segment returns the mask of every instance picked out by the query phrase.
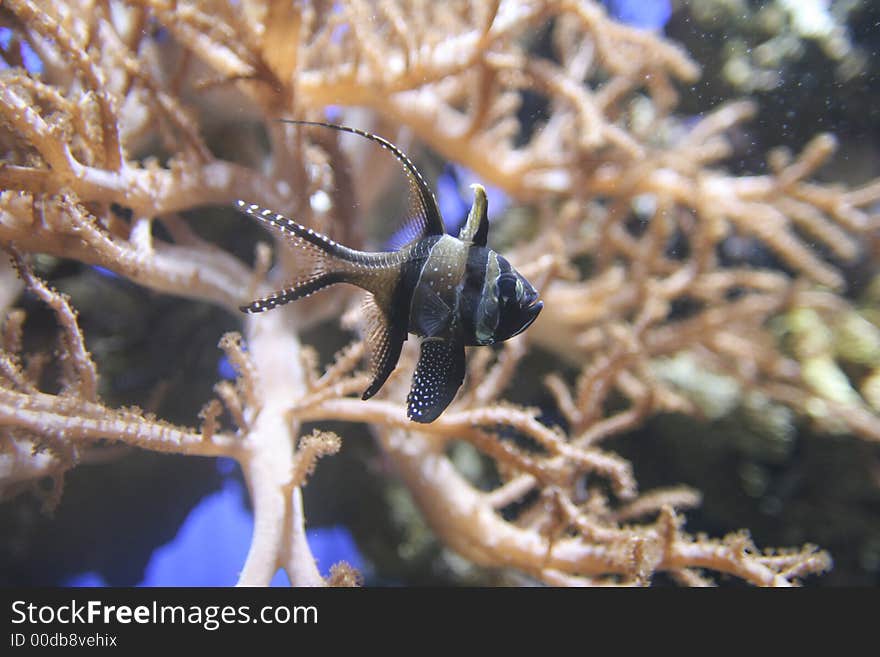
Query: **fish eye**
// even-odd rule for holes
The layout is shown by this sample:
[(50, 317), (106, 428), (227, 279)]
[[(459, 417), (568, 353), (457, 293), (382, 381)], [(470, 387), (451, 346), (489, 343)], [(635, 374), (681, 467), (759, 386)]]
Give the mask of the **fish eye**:
[(497, 288), (498, 286), (499, 297), (504, 300), (510, 300), (517, 297), (519, 282), (514, 276), (507, 274), (502, 274), (498, 279)]

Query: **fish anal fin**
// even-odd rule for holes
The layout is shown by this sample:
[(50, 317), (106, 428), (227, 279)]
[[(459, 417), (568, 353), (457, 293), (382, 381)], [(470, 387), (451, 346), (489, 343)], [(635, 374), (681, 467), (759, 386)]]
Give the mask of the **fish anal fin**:
[(425, 338), (421, 344), (421, 354), (413, 378), (411, 388), (407, 400), (407, 415), (411, 420), (421, 423), (432, 423), (448, 406), (453, 400), (463, 381), (465, 373), (465, 359), (464, 344), (460, 338), (445, 339), (435, 338)]
[(377, 301), (373, 294), (367, 294), (362, 305), (362, 310), (365, 323), (364, 330), (364, 335), (368, 351), (372, 381), (362, 395), (362, 399), (366, 400), (377, 394), (396, 366), (401, 352), (402, 346), (407, 337), (406, 322), (397, 317), (391, 316)]

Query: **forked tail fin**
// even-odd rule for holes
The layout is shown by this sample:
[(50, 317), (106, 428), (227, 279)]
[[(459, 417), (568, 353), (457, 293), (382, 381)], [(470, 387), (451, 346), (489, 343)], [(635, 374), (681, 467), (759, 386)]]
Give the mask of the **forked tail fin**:
[(307, 258), (300, 262), (304, 269), (285, 288), (240, 307), (243, 312), (252, 313), (260, 313), (310, 295), (333, 284), (343, 282), (354, 282), (346, 271), (351, 260), (359, 253), (337, 243), (325, 235), (304, 226), (280, 214), (255, 204), (251, 204), (239, 199), (236, 204), (238, 209), (256, 219), (281, 236)]
[(236, 204), (238, 209), (256, 219), (280, 236), (302, 256), (296, 259), (295, 264), (299, 266), (299, 272), (285, 288), (240, 307), (243, 312), (259, 313), (310, 295), (325, 287), (338, 283), (348, 283), (356, 285), (376, 295), (381, 299), (386, 299), (399, 270), (396, 255), (392, 253), (370, 253), (354, 250), (336, 242), (322, 233), (306, 227), (276, 212), (238, 199)]
[(397, 364), (403, 343), (407, 337), (409, 304), (399, 298), (402, 293), (398, 284), (402, 261), (397, 253), (365, 253), (348, 248), (313, 230), (309, 229), (282, 215), (239, 199), (237, 207), (285, 238), (301, 254), (307, 256), (307, 264), (298, 259), (297, 265), (309, 265), (284, 288), (239, 307), (244, 312), (253, 314), (263, 312), (307, 296), (336, 283), (352, 283), (370, 292), (364, 307), (366, 324), (365, 337), (370, 355), (372, 382), (362, 395), (366, 400), (378, 392)]

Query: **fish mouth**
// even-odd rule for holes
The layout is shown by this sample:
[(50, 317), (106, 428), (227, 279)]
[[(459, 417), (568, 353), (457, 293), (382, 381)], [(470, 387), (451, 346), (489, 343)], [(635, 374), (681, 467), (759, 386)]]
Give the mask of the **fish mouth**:
[(526, 309), (527, 319), (520, 329), (515, 332), (511, 337), (518, 335), (527, 329), (536, 319), (544, 306), (543, 301), (538, 301)]

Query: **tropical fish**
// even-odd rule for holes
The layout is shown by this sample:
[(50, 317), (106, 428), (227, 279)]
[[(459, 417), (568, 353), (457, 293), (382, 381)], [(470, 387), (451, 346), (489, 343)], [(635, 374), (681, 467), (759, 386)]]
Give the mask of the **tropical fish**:
[(491, 345), (520, 334), (534, 322), (543, 306), (534, 287), (502, 256), (487, 247), (488, 225), (486, 192), (479, 184), (471, 185), (475, 197), (466, 222), (457, 238), (447, 234), (433, 192), (409, 158), (388, 140), (358, 129), (334, 124), (299, 121), (285, 121), (296, 124), (322, 127), (355, 134), (375, 142), (392, 153), (405, 169), (410, 187), (413, 239), (397, 251), (367, 252), (351, 249), (276, 212), (240, 199), (236, 206), (288, 240), (300, 255), (309, 257), (312, 266), (283, 289), (241, 307), (245, 313), (260, 313), (312, 294), (335, 283), (349, 283), (368, 291), (364, 307), (367, 324), (365, 335), (369, 351), (372, 380), (362, 396), (365, 401), (379, 391), (395, 367), (409, 332), (422, 338), (420, 355), (407, 400), (407, 415), (413, 422), (432, 423), (452, 402), (465, 376), (465, 346)]

